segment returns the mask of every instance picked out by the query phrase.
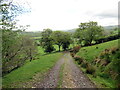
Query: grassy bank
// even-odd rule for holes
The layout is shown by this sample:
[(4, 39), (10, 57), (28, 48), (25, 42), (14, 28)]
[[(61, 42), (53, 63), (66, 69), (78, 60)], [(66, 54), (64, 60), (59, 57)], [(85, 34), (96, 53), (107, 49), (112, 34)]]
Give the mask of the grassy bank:
[(96, 45), (85, 47), (81, 48), (79, 52), (76, 54), (80, 56), (89, 62), (91, 61), (98, 56), (101, 52), (107, 48), (116, 47), (118, 44), (118, 40), (115, 40), (111, 41), (103, 43)]
[[(100, 65), (104, 62), (104, 59), (99, 62), (98, 65), (94, 64), (94, 61), (96, 57), (100, 57), (99, 56), (102, 52), (103, 51), (106, 49), (110, 50), (109, 49), (111, 48), (119, 46), (118, 45), (118, 40), (112, 40), (114, 41), (105, 42), (107, 43), (102, 43), (97, 45), (85, 47), (81, 48), (79, 52), (76, 54), (78, 55), (83, 58), (84, 58), (85, 61), (89, 64), (90, 64), (91, 67), (90, 68), (86, 68), (82, 66), (82, 64), (79, 65), (80, 67), (83, 71), (84, 72), (85, 72), (90, 79), (98, 86), (96, 87), (103, 88), (115, 88), (117, 87), (116, 80), (111, 77), (112, 76), (108, 73), (106, 72), (109, 72), (110, 68), (114, 68), (117, 69), (117, 66), (112, 66), (113, 64), (113, 62), (115, 58), (114, 58), (117, 53), (115, 55), (113, 54), (109, 54), (110, 58), (109, 57), (110, 63), (106, 65), (108, 66), (104, 66)], [(94, 74), (90, 74), (86, 73), (86, 70), (91, 68), (92, 68), (93, 68), (93, 70), (95, 69), (96, 70)], [(117, 73), (113, 70), (114, 72), (112, 73), (117, 75)]]
[(62, 54), (63, 53), (54, 53), (50, 54), (41, 56), (39, 54), (38, 59), (31, 61), (33, 62), (28, 62), (23, 66), (15, 70), (3, 77), (3, 88), (11, 88), (15, 87), (19, 88), (24, 86), (22, 85), (27, 82), (28, 82), (28, 85), (27, 87), (31, 87), (33, 86), (28, 86), (32, 84), (29, 84), (29, 83), (33, 78), (36, 74), (40, 73), (41, 74), (48, 72), (55, 64)]

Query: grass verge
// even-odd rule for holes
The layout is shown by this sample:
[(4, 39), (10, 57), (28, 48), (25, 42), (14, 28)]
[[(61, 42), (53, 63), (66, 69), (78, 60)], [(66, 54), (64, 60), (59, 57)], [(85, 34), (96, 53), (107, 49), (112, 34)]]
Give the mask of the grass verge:
[(59, 79), (58, 83), (57, 88), (62, 88), (63, 75), (64, 63), (60, 68)]
[[(108, 48), (117, 47), (118, 45), (118, 40), (120, 39), (116, 40), (115, 40), (103, 43), (96, 45), (85, 47), (81, 48), (79, 52), (76, 54), (78, 55), (86, 60), (89, 64), (94, 65), (93, 63), (92, 63), (95, 58), (99, 56), (101, 52)], [(92, 75), (86, 73), (86, 68), (81, 67), (81, 65), (79, 65), (82, 71), (87, 74), (87, 75), (90, 79), (92, 81), (96, 84), (98, 88), (115, 88), (116, 87), (115, 82), (116, 81), (111, 78), (104, 78), (99, 76), (98, 73), (100, 73), (100, 71), (98, 67), (96, 67), (97, 72), (96, 70), (96, 76)], [(105, 66), (104, 70), (106, 68)]]
[[(62, 54), (63, 53), (54, 53), (50, 54), (42, 56), (37, 56), (40, 58), (36, 60), (34, 60), (31, 62), (27, 62), (26, 64), (19, 68), (13, 71), (5, 76), (4, 76), (2, 80), (3, 80), (3, 88), (19, 88), (24, 87), (23, 84), (23, 83), (28, 82), (30, 82), (36, 74), (40, 73), (42, 74), (48, 72), (55, 64), (58, 60)], [(33, 86), (26, 86), (30, 88), (31, 87)]]

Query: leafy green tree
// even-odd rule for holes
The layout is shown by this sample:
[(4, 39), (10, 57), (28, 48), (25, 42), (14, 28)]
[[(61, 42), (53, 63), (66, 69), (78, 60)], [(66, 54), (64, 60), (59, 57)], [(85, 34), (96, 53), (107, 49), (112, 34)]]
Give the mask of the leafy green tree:
[(59, 50), (60, 52), (60, 47), (62, 46), (64, 38), (63, 36), (63, 32), (61, 31), (54, 31), (52, 35), (53, 38), (56, 45), (58, 45)]
[(77, 28), (75, 32), (73, 37), (74, 37), (78, 44), (82, 44), (82, 42), (84, 39), (84, 32), (83, 34), (84, 31), (79, 28)]
[[(5, 1), (4, 3), (4, 0), (0, 2), (0, 12), (2, 15), (2, 17), (0, 21), (1, 29), (0, 29), (2, 32), (2, 69), (3, 75), (6, 73), (10, 72), (15, 69), (21, 66), (25, 63), (25, 60), (30, 59), (28, 58), (33, 56), (31, 56), (35, 49), (33, 51), (34, 44), (35, 43), (31, 41), (31, 39), (23, 37), (21, 33), (22, 32), (21, 30), (17, 30), (15, 20), (13, 19), (17, 16), (15, 15), (18, 15), (16, 11), (19, 11), (17, 7), (18, 6), (13, 5), (12, 2), (8, 2), (8, 3), (7, 5)], [(15, 29), (16, 29), (16, 30), (12, 30)], [(30, 42), (32, 43), (27, 43)], [(27, 53), (30, 52), (29, 54)]]
[(72, 41), (70, 33), (66, 32), (63, 33), (62, 48), (65, 50), (67, 50), (68, 49), (70, 44), (71, 44)]
[(78, 26), (80, 27), (76, 30), (75, 34), (77, 38), (78, 38), (80, 42), (83, 40), (85, 41), (85, 44), (90, 45), (91, 45), (92, 41), (95, 40), (99, 39), (99, 38), (102, 34), (103, 28), (100, 26), (98, 26), (97, 22), (95, 22), (91, 21), (86, 23), (82, 23)]
[(25, 55), (29, 57), (27, 58), (30, 59), (31, 62), (36, 55), (37, 53), (37, 44), (36, 46), (34, 39), (33, 41), (32, 37), (25, 35), (26, 36), (22, 36), (22, 41), (20, 42), (22, 42)]
[(50, 53), (55, 50), (53, 46), (53, 41), (52, 34), (52, 30), (50, 29), (44, 29), (44, 30), (41, 34), (42, 38), (41, 39), (42, 45), (45, 50), (45, 52), (49, 52)]
[(52, 35), (52, 36), (54, 40), (54, 44), (55, 42), (56, 46), (57, 44), (60, 52), (61, 45), (63, 49), (66, 50), (68, 47), (69, 49), (69, 46), (71, 42), (72, 38), (71, 40), (71, 34), (67, 32), (59, 31), (54, 31)]

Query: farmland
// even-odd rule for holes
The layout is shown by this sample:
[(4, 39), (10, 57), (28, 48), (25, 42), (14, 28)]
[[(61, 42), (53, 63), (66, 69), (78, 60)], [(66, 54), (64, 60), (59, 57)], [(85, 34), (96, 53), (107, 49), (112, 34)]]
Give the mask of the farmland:
[[(114, 5), (111, 1), (116, 2), (117, 1), (110, 0), (111, 5), (106, 6), (106, 4), (101, 1), (101, 4), (95, 1), (91, 3), (91, 1), (87, 3), (79, 0), (73, 0), (67, 1), (59, 0), (61, 1), (51, 0), (40, 0), (36, 2), (35, 0), (0, 0), (0, 61), (0, 77), (0, 88), (7, 89), (14, 89), (22, 88), (20, 89), (35, 88), (57, 88), (55, 89), (66, 88), (70, 89), (77, 88), (90, 88), (94, 89), (105, 88), (120, 88), (120, 51), (119, 44), (120, 36), (119, 31), (120, 33), (120, 28), (114, 20), (118, 20), (116, 18), (115, 12), (110, 12), (110, 8)], [(86, 6), (89, 6), (90, 11), (86, 9)], [(91, 9), (95, 9), (92, 12)], [(111, 8), (115, 11), (114, 8)]]

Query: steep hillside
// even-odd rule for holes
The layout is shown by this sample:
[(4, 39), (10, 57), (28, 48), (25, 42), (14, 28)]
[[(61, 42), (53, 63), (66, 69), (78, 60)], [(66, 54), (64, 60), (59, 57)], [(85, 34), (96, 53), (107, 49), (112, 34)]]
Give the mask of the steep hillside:
[(78, 60), (78, 64), (87, 75), (92, 80), (93, 80), (94, 83), (100, 88), (106, 87), (111, 88), (119, 87), (120, 83), (120, 68), (119, 70), (120, 62), (120, 55), (119, 57), (120, 51), (118, 47), (118, 40), (112, 40), (114, 41), (110, 41), (105, 43), (100, 44), (87, 47), (85, 47), (81, 48), (79, 52), (76, 54), (79, 55), (81, 59), (80, 60), (79, 62)]

